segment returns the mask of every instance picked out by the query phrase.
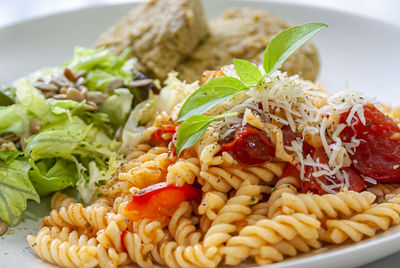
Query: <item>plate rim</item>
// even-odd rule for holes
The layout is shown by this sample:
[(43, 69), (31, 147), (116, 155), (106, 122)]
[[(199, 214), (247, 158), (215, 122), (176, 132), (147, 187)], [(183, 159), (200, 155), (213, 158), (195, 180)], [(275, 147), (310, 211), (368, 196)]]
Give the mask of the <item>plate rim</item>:
[[(371, 247), (379, 247), (380, 245), (392, 243), (396, 241), (400, 241), (400, 227), (393, 227), (387, 232), (381, 233), (370, 239), (365, 240), (340, 248), (314, 255), (291, 259), (287, 259), (282, 262), (271, 264), (267, 266), (257, 266), (260, 267), (267, 267), (276, 268), (293, 267), (294, 264), (301, 265), (320, 263), (324, 262), (328, 265), (327, 261), (336, 258), (340, 258), (349, 255), (358, 253), (359, 254)], [(394, 28), (394, 30), (400, 31), (400, 25), (398, 25), (388, 21), (342, 9), (322, 6), (315, 6), (310, 3), (280, 2), (279, 0), (219, 0), (222, 2), (239, 2), (244, 3), (249, 2), (263, 4), (271, 4), (289, 7), (302, 7), (311, 8), (317, 11), (332, 12), (342, 15), (356, 17), (360, 19), (372, 21), (388, 27)], [(143, 1), (141, 0), (131, 0), (130, 2), (106, 3), (97, 3), (82, 7), (77, 7), (66, 10), (62, 10), (40, 15), (38, 15), (0, 26), (0, 32), (10, 30), (12, 31), (14, 27), (21, 27), (25, 24), (32, 22), (49, 19), (53, 19), (58, 16), (70, 14), (78, 12), (85, 12), (88, 10), (99, 9), (103, 9), (110, 6), (117, 7), (130, 6)], [(373, 258), (375, 261), (399, 251), (400, 249), (400, 245), (398, 250), (390, 250), (378, 259)], [(204, 0), (209, 4), (211, 4), (213, 0)], [(371, 262), (369, 260), (363, 264)]]

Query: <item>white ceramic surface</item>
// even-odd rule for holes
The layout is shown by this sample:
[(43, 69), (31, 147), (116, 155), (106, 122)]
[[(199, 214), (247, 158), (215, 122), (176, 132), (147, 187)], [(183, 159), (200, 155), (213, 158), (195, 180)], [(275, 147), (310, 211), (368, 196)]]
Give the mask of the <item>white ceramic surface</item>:
[[(229, 6), (245, 6), (271, 10), (294, 24), (315, 21), (326, 22), (330, 27), (317, 35), (314, 40), (320, 51), (322, 67), (319, 79), (325, 88), (332, 92), (344, 89), (347, 82), (350, 88), (363, 91), (369, 96), (375, 96), (382, 101), (400, 105), (398, 76), (400, 69), (398, 65), (400, 61), (400, 28), (380, 21), (348, 13), (308, 6), (261, 1), (209, 0), (204, 3), (208, 16), (213, 17)], [(97, 36), (130, 8), (132, 4), (97, 7), (53, 15), (17, 24), (0, 29), (0, 81), (10, 82), (23, 75), (44, 66), (59, 65), (71, 57), (74, 45), (90, 46), (95, 40)], [(302, 257), (269, 266), (274, 268), (281, 267), (354, 267), (376, 260), (400, 250), (400, 232), (395, 228), (385, 233), (359, 243), (337, 249), (319, 250), (320, 254)], [(24, 215), (24, 220), (16, 227), (0, 238), (0, 267), (52, 267), (37, 259), (24, 240), (27, 234), (37, 232), (40, 220), (50, 209), (45, 199), (40, 206), (29, 202), (29, 209)]]

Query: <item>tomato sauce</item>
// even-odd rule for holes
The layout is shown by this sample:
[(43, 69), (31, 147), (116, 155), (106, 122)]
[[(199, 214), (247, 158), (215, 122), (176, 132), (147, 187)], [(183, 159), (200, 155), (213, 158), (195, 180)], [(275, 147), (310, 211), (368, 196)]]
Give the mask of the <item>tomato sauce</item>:
[(162, 138), (162, 134), (167, 133), (176, 133), (176, 126), (172, 125), (162, 125), (162, 126), (158, 128), (151, 134), (150, 141), (152, 144), (160, 146), (160, 145), (164, 146), (168, 145), (169, 141), (165, 140)]
[(221, 151), (230, 153), (238, 162), (248, 165), (261, 164), (265, 162), (270, 161), (274, 158), (275, 154), (275, 148), (271, 141), (265, 132), (251, 126), (247, 125), (248, 126), (242, 126), (236, 129), (233, 140), (227, 143), (222, 146)]
[[(355, 168), (359, 173), (377, 180), (379, 182), (400, 182), (400, 140), (396, 139), (400, 134), (400, 129), (396, 123), (390, 118), (386, 116), (374, 106), (367, 104), (364, 108), (364, 115), (366, 122), (364, 125), (359, 118), (352, 120), (351, 125), (345, 128), (340, 135), (341, 139), (345, 142), (350, 140), (353, 136), (358, 139), (362, 140), (360, 144), (356, 149), (354, 154), (349, 154)], [(341, 114), (340, 123), (345, 123), (349, 112)]]
[[(333, 184), (325, 176), (315, 177), (312, 174), (314, 170), (311, 166), (306, 166), (305, 171), (305, 180), (300, 182), (302, 192), (305, 193), (309, 192), (317, 194), (324, 194), (328, 193), (321, 187), (321, 184), (329, 185)], [(367, 186), (362, 177), (357, 174), (351, 167), (345, 167), (340, 170), (346, 172), (349, 178), (349, 190), (359, 192), (365, 189)], [(312, 149), (311, 155), (314, 160), (319, 159), (319, 162), (324, 164), (328, 163), (328, 158), (323, 147)], [(284, 169), (282, 177), (290, 176), (295, 178), (300, 181), (300, 173), (299, 169), (295, 166), (289, 164)], [(334, 177), (330, 179), (334, 182), (338, 179)], [(340, 191), (340, 188), (333, 190)]]

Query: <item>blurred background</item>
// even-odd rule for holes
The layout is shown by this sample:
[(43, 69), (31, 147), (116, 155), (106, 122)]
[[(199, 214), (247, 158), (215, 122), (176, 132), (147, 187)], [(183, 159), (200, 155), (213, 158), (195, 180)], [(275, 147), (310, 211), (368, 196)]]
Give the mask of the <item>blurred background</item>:
[[(23, 20), (56, 12), (60, 12), (68, 10), (72, 10), (95, 5), (106, 5), (118, 3), (134, 2), (134, 0), (66, 0), (0, 0), (0, 26), (14, 23)], [(396, 0), (272, 0), (272, 2), (303, 3), (309, 5), (327, 7), (356, 13), (393, 23), (395, 23), (400, 26), (400, 18), (399, 14), (400, 10), (400, 1)]]

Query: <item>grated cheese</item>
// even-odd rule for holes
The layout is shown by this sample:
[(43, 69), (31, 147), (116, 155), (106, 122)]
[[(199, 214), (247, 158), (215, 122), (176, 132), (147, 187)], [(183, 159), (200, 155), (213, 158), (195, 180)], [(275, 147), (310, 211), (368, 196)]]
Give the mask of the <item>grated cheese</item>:
[[(373, 99), (365, 98), (360, 92), (347, 90), (331, 95), (324, 91), (319, 86), (307, 81), (303, 81), (297, 76), (288, 77), (285, 72), (275, 71), (272, 75), (263, 78), (261, 82), (245, 91), (239, 93), (230, 99), (223, 102), (209, 111), (212, 115), (224, 112), (238, 112), (240, 116), (212, 122), (212, 125), (222, 140), (232, 134), (239, 125), (244, 125), (248, 123), (248, 117), (250, 113), (258, 118), (265, 124), (270, 123), (272, 119), (277, 122), (279, 126), (286, 125), (294, 132), (300, 132), (300, 137), (291, 142), (291, 146), (284, 146), (284, 150), (291, 153), (295, 156), (295, 162), (299, 163), (300, 175), (301, 179), (306, 181), (305, 170), (307, 166), (313, 169), (312, 175), (317, 178), (324, 175), (329, 184), (325, 185), (319, 179), (318, 182), (326, 192), (333, 192), (338, 189), (349, 189), (349, 175), (341, 169), (351, 164), (348, 154), (354, 154), (359, 144), (364, 141), (349, 136), (347, 140), (341, 140), (340, 135), (347, 126), (353, 127), (354, 123), (360, 121), (365, 123), (363, 105), (378, 103)], [(303, 153), (303, 145), (306, 135), (318, 135), (328, 159), (328, 164), (321, 163), (319, 159), (313, 160), (311, 155)], [(238, 78), (232, 64), (222, 70), (226, 75)], [(350, 112), (344, 123), (339, 124), (340, 113)], [(316, 103), (323, 98), (323, 105), (317, 106)], [(260, 70), (264, 75), (265, 73), (261, 65)]]

